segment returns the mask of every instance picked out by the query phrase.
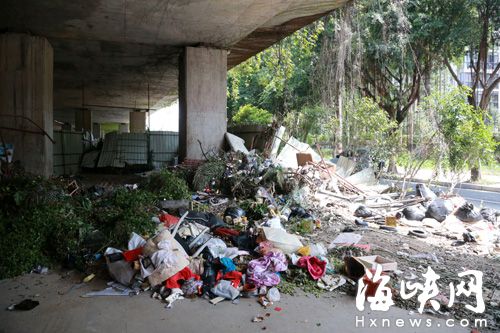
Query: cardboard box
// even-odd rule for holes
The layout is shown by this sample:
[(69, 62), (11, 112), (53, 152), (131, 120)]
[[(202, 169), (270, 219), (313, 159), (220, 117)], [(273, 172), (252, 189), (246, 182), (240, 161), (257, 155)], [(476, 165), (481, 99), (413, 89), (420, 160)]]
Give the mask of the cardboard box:
[(313, 162), (312, 155), (309, 153), (296, 153), (297, 161), (298, 166), (303, 166), (307, 165), (308, 162)]
[(356, 260), (362, 264), (365, 268), (370, 269), (376, 269), (377, 264), (382, 266), (382, 271), (386, 272), (387, 271), (393, 271), (397, 270), (397, 262), (391, 260), (377, 255), (373, 255), (371, 256), (355, 257)]

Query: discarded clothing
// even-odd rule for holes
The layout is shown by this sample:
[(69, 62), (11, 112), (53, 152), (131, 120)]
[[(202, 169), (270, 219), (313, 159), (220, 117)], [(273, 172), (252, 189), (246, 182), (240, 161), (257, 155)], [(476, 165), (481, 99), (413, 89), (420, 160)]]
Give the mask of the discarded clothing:
[(130, 262), (135, 261), (139, 259), (139, 255), (141, 255), (143, 250), (143, 247), (139, 247), (132, 250), (127, 251), (123, 252), (123, 256), (125, 261)]
[(166, 298), (165, 297), (166, 304), (167, 302), (166, 308), (171, 308), (173, 303), (177, 300), (181, 300), (184, 299), (182, 290), (178, 289), (174, 289), (170, 292), (172, 293)]
[(483, 208), (480, 210), (481, 216), (482, 214), (483, 219), (487, 221), (495, 224), (497, 221), (497, 216), (500, 216), (500, 212), (495, 211), (494, 209), (488, 208)]
[(280, 252), (268, 252), (266, 255), (258, 259), (253, 260), (248, 264), (247, 273), (248, 282), (253, 283), (256, 287), (267, 286), (274, 286), (278, 285), (280, 281), (280, 277), (277, 272), (285, 271), (287, 268), (287, 262), (284, 254)]
[(192, 278), (183, 282), (181, 289), (182, 291), (186, 297), (193, 297), (200, 294), (203, 286), (203, 282), (194, 278)]
[(316, 257), (307, 256), (303, 256), (299, 260), (298, 259), (297, 266), (302, 268), (306, 268), (313, 279), (316, 280), (320, 279), (324, 274), (326, 270), (326, 261), (324, 261)]
[(237, 271), (232, 271), (223, 275), (221, 279), (230, 281), (233, 286), (233, 287), (238, 288), (239, 285), (242, 279), (242, 273)]
[(210, 253), (214, 258), (221, 258), (226, 257), (230, 258), (234, 258), (239, 255), (237, 254), (239, 253), (238, 248), (228, 248), (224, 241), (218, 238), (212, 238), (206, 243)]
[(167, 213), (162, 213), (161, 215), (160, 213), (159, 220), (162, 222), (164, 226), (168, 228), (172, 226), (173, 226), (179, 222), (180, 218), (176, 216), (171, 215)]
[(239, 231), (232, 229), (224, 227), (218, 227), (218, 228), (214, 230), (214, 234), (221, 237), (226, 237), (237, 236), (241, 233)]
[(165, 287), (171, 289), (177, 288), (180, 289), (181, 285), (180, 281), (185, 281), (189, 280), (193, 278), (197, 280), (200, 280), (200, 276), (193, 273), (189, 267), (186, 267), (180, 271), (168, 279), (167, 279), (165, 283)]
[(230, 281), (226, 280), (221, 280), (215, 287), (211, 289), (212, 293), (218, 296), (223, 297), (227, 299), (233, 300), (237, 297), (239, 296), (240, 292), (232, 285)]
[(223, 272), (224, 270), (224, 273), (232, 272), (232, 271), (236, 270), (236, 267), (233, 262), (232, 259), (225, 257), (224, 258), (220, 258), (220, 262), (224, 267)]

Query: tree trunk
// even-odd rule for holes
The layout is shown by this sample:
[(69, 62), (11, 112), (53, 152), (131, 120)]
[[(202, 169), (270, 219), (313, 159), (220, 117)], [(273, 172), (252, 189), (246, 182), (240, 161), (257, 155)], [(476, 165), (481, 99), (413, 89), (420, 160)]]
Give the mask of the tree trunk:
[(407, 147), (408, 151), (412, 152), (414, 147), (412, 146), (414, 146), (413, 141), (414, 143), (414, 118), (415, 104), (410, 107), (407, 117), (407, 121), (408, 125), (407, 129), (408, 133), (407, 142)]
[(480, 180), (481, 180), (482, 176), (481, 174), (481, 170), (480, 166), (476, 166), (471, 168), (471, 180), (472, 182), (476, 182)]
[(338, 105), (336, 115), (338, 122), (338, 127), (337, 127), (335, 135), (336, 139), (336, 145), (335, 149), (337, 153), (341, 153), (343, 150), (342, 142), (343, 138), (343, 130), (344, 126), (343, 121), (343, 99), (342, 92), (339, 88), (338, 99)]

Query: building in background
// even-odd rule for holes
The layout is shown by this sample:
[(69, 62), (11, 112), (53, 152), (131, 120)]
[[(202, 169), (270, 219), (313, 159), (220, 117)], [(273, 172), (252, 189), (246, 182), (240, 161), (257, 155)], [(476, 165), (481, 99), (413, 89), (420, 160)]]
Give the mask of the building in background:
[[(494, 133), (500, 133), (500, 107), (499, 109), (500, 101), (500, 84), (497, 84), (491, 95), (489, 106), (489, 111), (492, 118), (491, 122), (494, 128)], [(459, 79), (466, 85), (471, 88), (475, 74), (471, 67), (470, 59), (470, 55), (466, 54), (463, 62), (459, 68), (458, 67)], [(487, 67), (488, 74), (492, 73), (499, 62), (500, 58), (500, 46), (496, 45), (490, 49), (488, 56)], [(476, 91), (476, 99), (479, 100), (482, 93), (482, 89), (480, 86)], [(500, 75), (498, 72), (496, 75)]]

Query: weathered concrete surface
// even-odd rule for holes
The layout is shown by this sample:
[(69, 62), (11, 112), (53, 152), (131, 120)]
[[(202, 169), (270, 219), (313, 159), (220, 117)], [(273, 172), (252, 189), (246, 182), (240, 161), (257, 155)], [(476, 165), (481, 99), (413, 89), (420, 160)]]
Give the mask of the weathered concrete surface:
[(92, 124), (93, 122), (92, 113), (91, 109), (83, 108), (75, 111), (75, 130), (80, 131), (84, 131), (91, 132), (92, 130)]
[(120, 123), (119, 127), (119, 131), (117, 132), (122, 133), (128, 133), (129, 131), (129, 124), (127, 123)]
[(187, 47), (182, 58), (182, 65), (180, 69), (179, 88), (179, 112), (180, 156), (181, 160), (186, 159), (200, 160), (205, 158), (198, 141), (202, 142), (204, 153), (214, 150), (218, 151), (222, 146), (225, 133), (227, 129), (226, 92), (227, 68), (227, 50), (201, 47)]
[[(345, 296), (335, 293), (320, 297), (299, 295), (295, 296), (282, 295), (282, 301), (267, 309), (260, 306), (255, 298), (241, 299), (239, 305), (226, 301), (215, 306), (203, 299), (185, 300), (177, 301), (171, 309), (166, 309), (160, 301), (151, 299), (148, 293), (133, 297), (115, 297), (81, 298), (80, 296), (90, 291), (104, 289), (105, 283), (97, 279), (77, 289), (69, 290), (80, 282), (82, 277), (68, 277), (64, 279), (54, 272), (46, 276), (33, 274), (10, 280), (0, 281), (0, 307), (5, 309), (9, 305), (27, 298), (38, 300), (41, 304), (31, 311), (19, 312), (0, 311), (0, 333), (30, 333), (47, 332), (53, 333), (74, 332), (144, 332), (149, 333), (178, 332), (193, 333), (216, 332), (294, 332), (336, 332), (349, 333), (432, 332), (453, 333), (470, 332), (470, 329), (460, 328), (458, 321), (453, 328), (447, 327), (444, 319), (416, 314), (410, 316), (409, 311), (392, 307), (388, 313), (367, 310), (360, 312), (356, 309), (354, 297)], [(422, 318), (420, 329), (412, 328), (407, 321)], [(251, 323), (252, 317), (269, 314), (262, 323)], [(395, 327), (395, 320), (399, 318), (403, 319), (406, 325), (402, 328)], [(391, 322), (391, 327), (381, 327), (381, 320), (387, 317)], [(356, 315), (360, 318), (364, 315), (364, 327), (356, 326)], [(426, 318), (432, 320), (432, 327), (424, 327)], [(371, 319), (376, 319), (377, 327), (369, 327)], [(275, 305), (283, 308), (279, 312), (274, 310)]]
[(146, 112), (136, 112), (134, 111), (129, 113), (130, 120), (129, 123), (130, 132), (133, 133), (144, 133), (146, 128)]
[(101, 124), (99, 123), (95, 123), (95, 121), (92, 125), (92, 134), (95, 140), (96, 139), (100, 139), (101, 137)]
[(0, 3), (0, 30), (28, 32), (47, 37), (55, 50), (54, 95), (54, 104), (56, 108), (82, 107), (82, 90), (85, 91), (85, 108), (93, 105), (126, 107), (133, 108), (147, 108), (149, 83), (151, 108), (157, 108), (170, 104), (177, 97), (178, 56), (184, 47), (201, 45), (230, 50), (228, 61), (230, 68), (314, 20), (346, 3), (347, 0), (143, 0), (88, 0), (83, 2), (24, 0), (5, 0)]
[(53, 144), (42, 130), (53, 138), (53, 110), (52, 106), (53, 92), (53, 49), (45, 37), (35, 37), (25, 34), (8, 34), (0, 34), (0, 127), (0, 132), (5, 142), (14, 144), (14, 160), (21, 160), (22, 164), (26, 171), (45, 176), (52, 175), (53, 159)]

